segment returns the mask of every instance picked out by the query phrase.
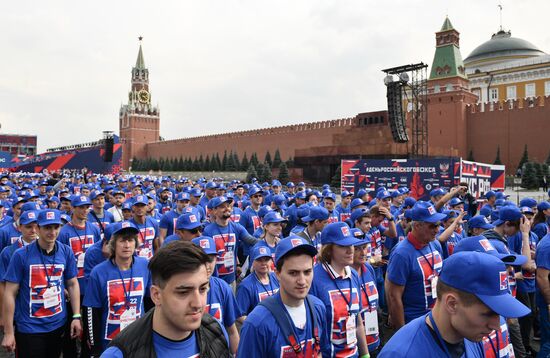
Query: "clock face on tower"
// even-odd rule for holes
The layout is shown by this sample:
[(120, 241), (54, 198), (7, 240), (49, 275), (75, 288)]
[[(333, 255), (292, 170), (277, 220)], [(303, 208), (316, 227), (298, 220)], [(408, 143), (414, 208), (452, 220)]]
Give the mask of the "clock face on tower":
[(150, 98), (149, 92), (146, 92), (148, 91), (141, 89), (138, 93), (139, 102), (144, 103), (148, 103)]

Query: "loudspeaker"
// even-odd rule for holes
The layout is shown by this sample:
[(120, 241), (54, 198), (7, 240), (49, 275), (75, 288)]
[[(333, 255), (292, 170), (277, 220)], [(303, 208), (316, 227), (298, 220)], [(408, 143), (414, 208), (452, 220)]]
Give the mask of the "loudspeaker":
[(401, 83), (396, 81), (397, 82), (391, 82), (387, 84), (387, 93), (388, 115), (388, 120), (394, 141), (400, 143), (404, 143), (409, 141), (408, 135), (406, 131), (406, 127), (402, 104), (402, 92)]
[(105, 151), (104, 154), (104, 159), (103, 157), (104, 162), (111, 162), (113, 157), (114, 142), (114, 138), (112, 137), (110, 137), (105, 139), (104, 146)]

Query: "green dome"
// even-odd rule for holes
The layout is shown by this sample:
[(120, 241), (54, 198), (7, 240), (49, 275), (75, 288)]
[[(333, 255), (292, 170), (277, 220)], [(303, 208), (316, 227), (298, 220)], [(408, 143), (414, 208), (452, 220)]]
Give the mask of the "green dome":
[(490, 62), (500, 62), (498, 58), (505, 57), (516, 57), (520, 58), (540, 56), (546, 54), (528, 41), (519, 38), (511, 37), (511, 31), (506, 32), (502, 30), (492, 35), (492, 38), (474, 49), (464, 61), (466, 67), (471, 64), (482, 60)]

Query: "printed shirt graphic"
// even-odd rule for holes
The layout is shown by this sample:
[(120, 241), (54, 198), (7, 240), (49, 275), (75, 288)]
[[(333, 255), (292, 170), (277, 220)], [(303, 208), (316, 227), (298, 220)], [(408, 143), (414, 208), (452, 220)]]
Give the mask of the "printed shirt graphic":
[(270, 284), (262, 285), (258, 280), (254, 274), (248, 275), (239, 285), (237, 289), (236, 298), (238, 304), (241, 312), (244, 315), (248, 315), (258, 304), (260, 302), (279, 291), (279, 283), (274, 272), (269, 273)]
[(140, 243), (136, 251), (139, 256), (148, 259), (152, 258), (154, 252), (154, 248), (153, 243), (158, 234), (158, 225), (154, 219), (147, 217), (145, 224), (138, 224), (134, 219), (129, 220), (136, 225), (140, 231), (138, 234), (138, 239)]
[(431, 282), (435, 275), (441, 271), (442, 265), (442, 258), (437, 240), (417, 251), (408, 238), (395, 247), (390, 256), (387, 273), (387, 278), (396, 285), (405, 286), (403, 297), (405, 319), (406, 323), (428, 312), (435, 302), (435, 298), (432, 297)]
[[(146, 258), (134, 257), (134, 262), (131, 269), (119, 272), (112, 260), (105, 261), (94, 267), (88, 280), (88, 285), (84, 299), (83, 306), (101, 309), (102, 314), (101, 331), (104, 347), (108, 345), (110, 341), (116, 337), (121, 330), (121, 315), (128, 310), (135, 310), (137, 319), (143, 315), (144, 309), (143, 296), (148, 296), (151, 283), (150, 273), (147, 267), (148, 262)], [(128, 302), (126, 302), (125, 290), (128, 295)], [(121, 274), (124, 281), (124, 287), (121, 278)]]
[[(35, 318), (42, 318), (54, 316), (62, 312), (64, 304), (63, 304), (61, 292), (62, 287), (61, 282), (65, 265), (61, 264), (49, 265), (36, 264), (34, 265), (30, 265), (29, 275), (29, 316)], [(50, 307), (46, 308), (48, 306), (45, 302), (45, 295), (47, 290), (53, 288), (57, 293), (57, 297), (53, 300), (58, 303)], [(48, 275), (50, 280), (48, 286)]]
[[(524, 279), (517, 281), (517, 290), (523, 293), (536, 291), (535, 278), (535, 272), (522, 271)], [(515, 235), (508, 237), (508, 247), (510, 251), (517, 253), (521, 253), (523, 246), (521, 232), (518, 231)], [(532, 254), (536, 253), (536, 251), (538, 240), (537, 236), (531, 232), (529, 234), (530, 249)]]
[[(325, 304), (326, 310), (326, 322), (329, 338), (332, 343), (332, 357), (350, 357), (357, 353), (357, 343), (347, 344), (347, 336), (346, 323), (349, 318), (348, 312), (355, 317), (356, 325), (358, 321), (357, 318), (362, 302), (359, 294), (360, 286), (359, 278), (355, 270), (351, 269), (351, 278), (345, 279), (339, 278), (333, 280), (322, 264), (317, 264), (314, 268), (314, 278), (310, 293), (318, 298)], [(351, 281), (351, 310), (349, 310), (348, 302), (350, 302), (350, 279)]]
[(208, 313), (219, 322), (222, 326), (227, 327), (231, 326), (241, 314), (234, 295), (230, 286), (225, 281), (215, 277), (210, 277), (210, 288), (207, 297), (207, 304), (205, 308), (205, 312)]
[(504, 318), (500, 316), (500, 330), (491, 332), (488, 337), (484, 337), (482, 341), (484, 353), (486, 358), (510, 358), (514, 357), (513, 348), (510, 339), (506, 322)]
[[(18, 332), (25, 333), (41, 333), (50, 332), (62, 326), (66, 321), (65, 298), (65, 281), (76, 277), (76, 264), (71, 250), (67, 246), (56, 242), (55, 255), (41, 257), (37, 241), (15, 251), (11, 259), (4, 277), (5, 281), (19, 284), (19, 291), (16, 299), (14, 320), (16, 323)], [(48, 276), (50, 287), (48, 290)]]

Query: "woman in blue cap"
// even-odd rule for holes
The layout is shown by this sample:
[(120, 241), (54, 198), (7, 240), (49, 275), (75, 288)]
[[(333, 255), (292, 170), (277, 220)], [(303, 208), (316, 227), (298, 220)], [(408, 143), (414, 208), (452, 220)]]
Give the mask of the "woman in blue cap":
[[(274, 253), (278, 243), (280, 240), (282, 235), (283, 225), (287, 223), (287, 220), (282, 217), (278, 212), (274, 211), (270, 211), (264, 216), (262, 224), (263, 232), (260, 237), (260, 241), (256, 245), (264, 246), (269, 248), (273, 254), (274, 259)], [(274, 269), (274, 263), (271, 264), (272, 269)]]
[(239, 319), (241, 322), (245, 320), (247, 315), (264, 299), (273, 295), (279, 290), (279, 283), (274, 272), (271, 271), (274, 259), (271, 255), (276, 252), (265, 246), (257, 244), (251, 250), (250, 260), (252, 261), (252, 273), (243, 280), (237, 288), (236, 299), (242, 315)]
[(324, 303), (326, 308), (325, 327), (332, 345), (331, 353), (323, 353), (323, 357), (369, 357), (364, 324), (360, 314), (362, 304), (360, 279), (356, 271), (351, 268), (354, 258), (354, 247), (359, 241), (352, 234), (347, 224), (339, 222), (326, 225), (321, 234), (321, 242), (322, 246), (319, 258), (319, 262), (314, 269), (314, 278), (310, 292)]
[(541, 201), (537, 206), (537, 212), (534, 218), (533, 217), (532, 227), (531, 231), (537, 235), (540, 240), (550, 232), (550, 202), (546, 201)]

